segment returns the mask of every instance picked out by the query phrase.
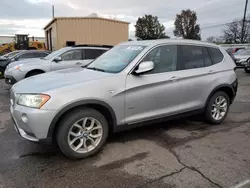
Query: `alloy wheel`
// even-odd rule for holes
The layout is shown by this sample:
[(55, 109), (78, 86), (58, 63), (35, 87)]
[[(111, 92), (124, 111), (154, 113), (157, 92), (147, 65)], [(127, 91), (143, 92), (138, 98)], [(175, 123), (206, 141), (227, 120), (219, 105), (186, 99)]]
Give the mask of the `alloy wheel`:
[(101, 140), (103, 135), (103, 128), (100, 122), (96, 119), (92, 117), (86, 117), (84, 118), (79, 120), (72, 125), (68, 134), (68, 143), (71, 149), (76, 152), (79, 153), (85, 153), (89, 152), (93, 150), (97, 147)]
[(218, 96), (215, 100), (212, 106), (212, 112), (211, 110), (212, 116), (213, 118), (218, 121), (222, 119), (226, 115), (228, 107), (228, 103), (227, 99), (223, 96)]

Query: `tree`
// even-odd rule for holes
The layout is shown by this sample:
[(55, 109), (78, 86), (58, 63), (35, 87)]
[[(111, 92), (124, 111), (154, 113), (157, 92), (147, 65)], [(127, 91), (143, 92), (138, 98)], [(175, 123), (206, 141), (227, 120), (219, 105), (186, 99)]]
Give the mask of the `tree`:
[[(249, 21), (247, 21), (245, 22), (245, 26), (243, 32), (242, 31), (243, 23), (242, 19), (241, 21), (236, 21), (236, 20), (232, 22), (228, 24), (227, 23), (227, 28), (223, 30), (224, 35), (224, 39), (226, 42), (227, 43), (245, 43), (250, 42), (250, 25)], [(249, 15), (247, 20), (249, 20)]]
[(176, 16), (175, 25), (174, 35), (178, 37), (181, 37), (185, 39), (190, 39), (201, 40), (200, 32), (200, 28), (199, 24), (196, 24), (197, 20), (196, 12), (192, 11), (189, 9), (185, 10), (182, 10), (181, 14), (177, 14)]
[(211, 36), (207, 38), (206, 41), (211, 43), (215, 43), (216, 39), (214, 36)]
[(136, 29), (135, 36), (142, 39), (143, 40), (152, 39), (169, 38), (165, 33), (165, 28), (158, 20), (158, 16), (146, 15), (145, 16), (141, 18), (139, 17), (136, 23), (135, 28)]

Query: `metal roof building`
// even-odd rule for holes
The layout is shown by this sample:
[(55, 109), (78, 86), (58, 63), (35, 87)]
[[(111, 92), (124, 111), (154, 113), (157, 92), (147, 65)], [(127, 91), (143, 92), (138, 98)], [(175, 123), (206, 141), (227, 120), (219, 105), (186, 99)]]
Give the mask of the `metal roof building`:
[(46, 44), (49, 50), (57, 50), (61, 48), (66, 46), (70, 46), (80, 44), (89, 44), (110, 45), (115, 45), (119, 43), (124, 41), (128, 41), (129, 29), (129, 23), (127, 22), (111, 19), (102, 18), (98, 17), (56, 17), (47, 24), (44, 28), (45, 32)]

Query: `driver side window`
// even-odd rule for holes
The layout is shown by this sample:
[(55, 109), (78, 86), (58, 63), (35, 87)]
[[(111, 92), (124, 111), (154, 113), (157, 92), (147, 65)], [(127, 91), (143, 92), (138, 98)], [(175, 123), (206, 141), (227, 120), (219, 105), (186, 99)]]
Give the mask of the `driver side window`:
[(151, 74), (167, 72), (176, 71), (177, 69), (177, 46), (175, 45), (165, 45), (163, 46), (157, 47), (155, 48), (146, 55), (142, 61), (143, 62), (147, 61), (151, 61), (154, 62), (154, 69), (151, 71), (144, 74)]
[(67, 52), (66, 52), (60, 56), (62, 59), (62, 61), (66, 61), (77, 60), (82, 60), (82, 50), (71, 50)]

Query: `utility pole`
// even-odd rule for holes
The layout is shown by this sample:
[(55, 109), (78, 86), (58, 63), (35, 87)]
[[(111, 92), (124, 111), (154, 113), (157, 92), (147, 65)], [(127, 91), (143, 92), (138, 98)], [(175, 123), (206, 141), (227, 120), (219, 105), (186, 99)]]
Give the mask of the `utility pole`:
[(246, 0), (244, 14), (243, 18), (243, 22), (241, 36), (241, 43), (243, 43), (245, 31), (246, 15), (246, 13), (248, 4), (248, 0)]
[(52, 17), (54, 20), (54, 5), (52, 5)]

